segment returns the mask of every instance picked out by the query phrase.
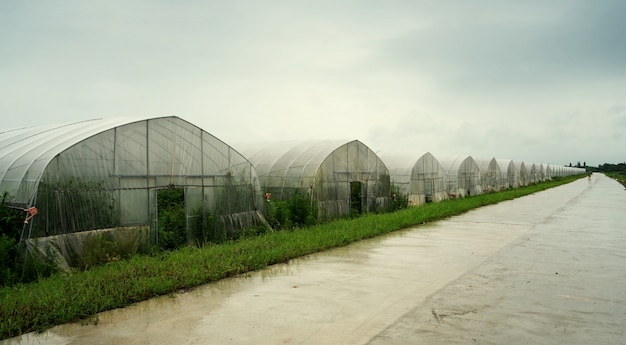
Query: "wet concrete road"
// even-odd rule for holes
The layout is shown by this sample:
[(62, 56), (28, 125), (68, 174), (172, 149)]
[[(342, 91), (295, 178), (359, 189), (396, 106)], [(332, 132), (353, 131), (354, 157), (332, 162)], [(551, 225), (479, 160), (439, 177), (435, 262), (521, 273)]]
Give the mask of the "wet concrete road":
[(626, 336), (626, 192), (621, 185), (601, 174), (594, 174), (592, 182), (585, 179), (520, 199), (482, 208), (459, 216), (299, 259), (241, 277), (225, 280), (185, 293), (155, 299), (126, 308), (99, 314), (97, 325), (70, 324), (57, 327), (41, 334), (31, 334), (0, 342), (8, 344), (434, 344), (625, 344)]

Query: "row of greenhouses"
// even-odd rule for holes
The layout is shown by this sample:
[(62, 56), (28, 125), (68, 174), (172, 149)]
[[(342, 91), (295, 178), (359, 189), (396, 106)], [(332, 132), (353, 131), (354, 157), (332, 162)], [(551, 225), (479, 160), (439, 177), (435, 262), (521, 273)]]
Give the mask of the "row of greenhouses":
[(178, 117), (160, 117), (139, 120), (117, 119), (99, 119), (59, 125), (47, 125), (0, 132), (0, 192), (5, 193), (9, 206), (24, 210), (25, 222), (21, 240), (38, 239), (35, 243), (54, 243), (62, 255), (75, 250), (69, 242), (80, 243), (80, 233), (91, 234), (95, 231), (127, 231), (141, 229), (138, 233), (152, 243), (159, 242), (159, 215), (175, 204), (184, 210), (183, 224), (188, 230), (187, 241), (194, 242), (199, 235), (192, 228), (219, 227), (228, 231), (264, 225), (266, 203), (275, 200), (285, 200), (299, 194), (315, 205), (320, 218), (331, 219), (353, 213), (380, 212), (387, 209), (399, 194), (407, 198), (412, 206), (522, 186), (561, 176), (584, 173), (584, 169), (547, 164), (491, 158), (461, 157), (436, 157), (427, 152), (405, 155), (377, 154), (359, 140), (341, 141), (326, 140), (311, 142), (240, 145), (234, 148), (202, 129)]

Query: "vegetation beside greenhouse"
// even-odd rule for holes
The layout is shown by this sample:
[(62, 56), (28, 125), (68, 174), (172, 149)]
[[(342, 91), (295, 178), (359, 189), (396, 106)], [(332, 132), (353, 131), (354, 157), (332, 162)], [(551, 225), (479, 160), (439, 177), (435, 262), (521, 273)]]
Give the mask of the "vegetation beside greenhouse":
[(580, 175), (561, 178), (521, 188), (436, 203), (430, 203), (420, 207), (402, 208), (394, 212), (378, 214), (367, 214), (352, 218), (341, 219), (321, 224), (310, 224), (314, 210), (307, 208), (304, 212), (296, 206), (307, 205), (296, 202), (275, 205), (273, 221), (289, 219), (279, 215), (295, 211), (299, 212), (298, 222), (291, 221), (291, 226), (282, 231), (269, 231), (218, 243), (210, 243), (200, 247), (184, 246), (177, 250), (168, 251), (158, 250), (150, 255), (137, 255), (125, 260), (117, 260), (86, 270), (71, 272), (58, 272), (46, 277), (41, 274), (36, 282), (0, 288), (0, 340), (32, 331), (43, 330), (56, 325), (81, 320), (88, 323), (98, 323), (96, 313), (125, 306), (154, 297), (168, 294), (258, 269), (299, 257), (401, 229), (463, 213), (472, 209), (516, 198), (568, 183), (581, 177)]

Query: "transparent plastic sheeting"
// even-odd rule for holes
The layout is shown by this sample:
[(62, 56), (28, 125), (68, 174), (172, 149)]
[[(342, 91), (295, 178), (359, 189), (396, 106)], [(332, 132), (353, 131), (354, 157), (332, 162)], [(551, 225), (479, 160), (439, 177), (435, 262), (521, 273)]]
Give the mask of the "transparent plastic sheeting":
[(399, 193), (406, 196), (411, 206), (418, 206), (428, 202), (436, 202), (444, 200), (448, 198), (445, 179), (446, 173), (443, 167), (439, 162), (432, 154), (427, 152), (423, 154), (415, 153), (416, 154), (406, 153), (405, 154), (385, 153), (381, 154), (381, 158), (386, 164), (390, 173), (392, 185), (398, 188)]
[(374, 212), (388, 207), (390, 192), (390, 183), (388, 169), (380, 158), (364, 144), (357, 140), (348, 142), (344, 141), (325, 140), (315, 141), (242, 145), (236, 146), (255, 166), (264, 193), (270, 193), (272, 199), (285, 200), (297, 193), (301, 193), (317, 203), (320, 216), (330, 218), (347, 214), (355, 204), (350, 190), (356, 185), (361, 189), (359, 193), (361, 200), (357, 202), (362, 208), (362, 212)]
[(171, 187), (184, 188), (187, 218), (213, 216), (226, 227), (253, 225), (259, 221), (259, 213), (264, 205), (257, 176), (250, 162), (235, 150), (207, 132), (177, 117), (163, 117), (132, 121), (126, 119), (92, 120), (65, 125), (28, 128), (0, 133), (0, 191), (9, 193), (12, 203), (23, 207), (36, 206), (39, 212), (26, 226), (24, 238), (42, 237), (96, 229), (155, 224), (157, 213), (157, 190)]
[(86, 268), (100, 264), (104, 261), (113, 261), (140, 252), (147, 252), (150, 245), (150, 230), (148, 226), (134, 227), (96, 230), (37, 238), (25, 239), (27, 253), (36, 257), (43, 262), (51, 260), (61, 269), (66, 271), (73, 267), (81, 267)]

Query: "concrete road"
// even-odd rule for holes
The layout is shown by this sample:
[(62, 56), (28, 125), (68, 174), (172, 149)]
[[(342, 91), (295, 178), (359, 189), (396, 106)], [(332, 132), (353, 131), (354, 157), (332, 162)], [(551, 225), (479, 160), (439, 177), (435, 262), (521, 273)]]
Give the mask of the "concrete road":
[(62, 325), (40, 334), (30, 334), (0, 342), (4, 344), (437, 344), (625, 344), (626, 321), (626, 192), (620, 184), (601, 174), (594, 174), (592, 181), (581, 179), (570, 184), (522, 198), (483, 208), (446, 220), (412, 228), (338, 249), (312, 255), (247, 275), (210, 284), (186, 293), (151, 300), (126, 308), (99, 314), (91, 323)]

